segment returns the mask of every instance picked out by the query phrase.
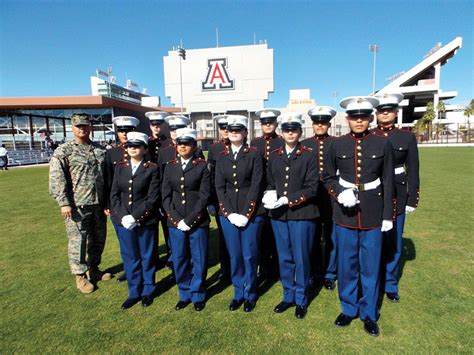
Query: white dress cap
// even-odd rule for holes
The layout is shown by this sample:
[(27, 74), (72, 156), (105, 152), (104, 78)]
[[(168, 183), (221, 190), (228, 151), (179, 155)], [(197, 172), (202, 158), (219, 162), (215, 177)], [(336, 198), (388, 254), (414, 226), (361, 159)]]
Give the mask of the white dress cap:
[(180, 128), (176, 130), (176, 136), (177, 134), (176, 140), (178, 143), (183, 142), (196, 141), (197, 139), (197, 131), (196, 129), (185, 127), (187, 128)]
[(248, 119), (246, 116), (240, 115), (228, 115), (227, 118), (227, 127), (228, 129), (235, 128), (247, 128), (248, 126)]
[(179, 128), (183, 128), (189, 125), (190, 123), (190, 121), (188, 117), (177, 115), (166, 116), (166, 120), (171, 128), (173, 129)]
[(300, 113), (294, 112), (284, 112), (286, 113), (282, 113), (279, 117), (280, 123), (281, 124), (283, 129), (284, 128), (290, 126), (301, 126), (302, 124), (302, 116)]
[(144, 133), (140, 132), (136, 132), (132, 131), (127, 133), (127, 143), (133, 144), (137, 144), (148, 145), (148, 135), (147, 135)]
[(138, 118), (131, 116), (117, 116), (112, 119), (112, 121), (116, 127), (131, 127), (136, 128), (139, 124), (140, 122)]
[(156, 121), (161, 122), (165, 122), (166, 116), (167, 118), (170, 114), (168, 112), (158, 111), (152, 111), (150, 112), (146, 112), (145, 115), (149, 120), (151, 122)]
[(341, 107), (346, 109), (346, 113), (350, 116), (369, 115), (373, 113), (373, 109), (378, 105), (378, 99), (368, 96), (351, 96), (353, 97), (348, 97), (341, 100), (340, 105)]
[(336, 114), (337, 113), (335, 109), (329, 106), (315, 106), (308, 111), (308, 114), (314, 122), (315, 121), (329, 122)]
[(390, 108), (394, 108), (398, 107), (401, 101), (403, 100), (404, 96), (402, 93), (384, 93), (382, 94), (378, 94), (375, 96), (379, 101), (379, 105), (375, 108), (380, 109), (390, 107)]
[(262, 109), (264, 110), (259, 110), (255, 112), (255, 115), (261, 120), (271, 118), (277, 119), (278, 115), (279, 117), (281, 113), (279, 110), (273, 109)]
[(228, 115), (224, 114), (220, 115), (217, 115), (213, 117), (217, 122), (218, 125), (226, 125), (227, 123), (227, 121)]

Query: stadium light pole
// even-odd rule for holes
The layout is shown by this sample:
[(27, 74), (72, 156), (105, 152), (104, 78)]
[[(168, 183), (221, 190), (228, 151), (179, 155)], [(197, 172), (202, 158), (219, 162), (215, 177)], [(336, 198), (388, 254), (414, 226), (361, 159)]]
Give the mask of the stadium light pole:
[(182, 61), (186, 59), (186, 50), (181, 46), (179, 46), (178, 49), (178, 54), (180, 58), (179, 62), (180, 74), (180, 86), (181, 104), (181, 114), (183, 114), (183, 93), (182, 74)]
[(379, 46), (378, 46), (375, 44), (371, 44), (370, 46), (369, 44), (369, 49), (372, 53), (373, 51), (373, 71), (372, 90), (372, 95), (375, 95), (375, 88), (376, 70), (376, 55), (379, 50)]

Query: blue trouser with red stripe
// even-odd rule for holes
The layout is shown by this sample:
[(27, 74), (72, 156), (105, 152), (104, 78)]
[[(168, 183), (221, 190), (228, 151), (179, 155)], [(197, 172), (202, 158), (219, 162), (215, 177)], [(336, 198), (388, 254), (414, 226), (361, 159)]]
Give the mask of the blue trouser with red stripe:
[(258, 242), (261, 230), (264, 220), (262, 216), (257, 216), (251, 219), (245, 227), (235, 227), (225, 216), (220, 216), (221, 223), (227, 248), (230, 256), (231, 276), (232, 283), (234, 287), (234, 295), (233, 299), (255, 301), (257, 297), (257, 276), (258, 254)]
[(120, 251), (123, 263), (127, 281), (129, 293), (129, 298), (135, 298), (147, 296), (151, 296), (155, 289), (155, 271), (154, 252), (156, 248), (154, 231), (155, 225), (138, 226), (131, 230), (126, 229), (120, 224), (115, 224), (116, 229), (120, 246)]
[(398, 293), (398, 277), (402, 248), (402, 238), (405, 220), (405, 213), (396, 216), (396, 220), (394, 224), (394, 228), (388, 232), (384, 232), (384, 244), (385, 252), (384, 250), (385, 273), (385, 282), (384, 291), (387, 293)]
[[(338, 268), (337, 272), (338, 276), (338, 291), (343, 315), (344, 314), (351, 317), (359, 316), (361, 320), (368, 320), (377, 321), (379, 317), (379, 310), (377, 305), (380, 288), (380, 267), (383, 239), (382, 233), (380, 228), (368, 230), (354, 229), (347, 228), (336, 224), (334, 229), (338, 246)], [(360, 299), (358, 293), (360, 280), (362, 292)]]
[(169, 227), (169, 240), (172, 251), (171, 255), (173, 263), (173, 267), (178, 288), (180, 301), (205, 302), (205, 282), (207, 274), (208, 227), (199, 228), (195, 228), (188, 232), (184, 232), (176, 228)]
[(310, 284), (311, 270), (311, 254), (314, 240), (315, 230), (315, 222), (312, 220), (287, 220), (287, 221), (272, 219), (272, 225), (275, 236), (280, 268), (280, 276), (283, 288), (283, 297), (282, 301), (288, 303), (295, 303), (300, 306), (307, 306), (308, 302), (308, 289)]

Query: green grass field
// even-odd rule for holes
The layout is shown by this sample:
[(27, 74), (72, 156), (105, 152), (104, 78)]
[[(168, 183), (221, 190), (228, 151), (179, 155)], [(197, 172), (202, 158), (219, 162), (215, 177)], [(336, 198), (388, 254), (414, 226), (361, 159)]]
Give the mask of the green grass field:
[[(333, 323), (340, 310), (337, 292), (319, 291), (310, 305), (307, 317), (303, 321), (295, 319), (293, 309), (283, 314), (273, 314), (273, 307), (280, 301), (281, 284), (264, 285), (255, 311), (247, 315), (241, 310), (230, 313), (227, 308), (232, 296), (232, 289), (215, 283), (211, 277), (218, 269), (216, 262), (216, 234), (211, 234), (209, 299), (205, 311), (198, 313), (191, 307), (178, 312), (173, 309), (177, 299), (177, 288), (165, 281), (170, 272), (166, 268), (157, 273), (160, 294), (151, 307), (145, 309), (138, 305), (123, 313), (119, 307), (127, 296), (127, 286), (114, 281), (101, 282), (97, 291), (89, 295), (80, 295), (68, 270), (66, 233), (56, 202), (48, 195), (47, 166), (0, 171), (0, 243), (1, 306), (0, 353), (65, 352), (87, 352), (244, 353), (371, 352), (473, 353), (474, 349), (473, 215), (474, 148), (421, 148), (421, 202), (418, 210), (407, 217), (402, 279), (400, 285), (402, 301), (398, 304), (383, 302), (380, 322), (381, 337), (367, 337), (359, 320), (346, 329), (337, 329)], [(116, 236), (110, 227), (102, 267), (116, 269), (121, 265)]]

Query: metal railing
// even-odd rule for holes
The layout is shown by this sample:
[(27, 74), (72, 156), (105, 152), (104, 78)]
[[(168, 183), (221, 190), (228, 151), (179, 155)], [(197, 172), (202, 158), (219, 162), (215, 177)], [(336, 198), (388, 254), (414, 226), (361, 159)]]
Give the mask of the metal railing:
[(474, 143), (474, 124), (469, 123), (467, 124), (462, 124), (458, 123), (454, 124), (449, 124), (437, 123), (432, 125), (431, 129), (427, 130), (423, 132), (415, 132), (419, 144), (451, 144)]

